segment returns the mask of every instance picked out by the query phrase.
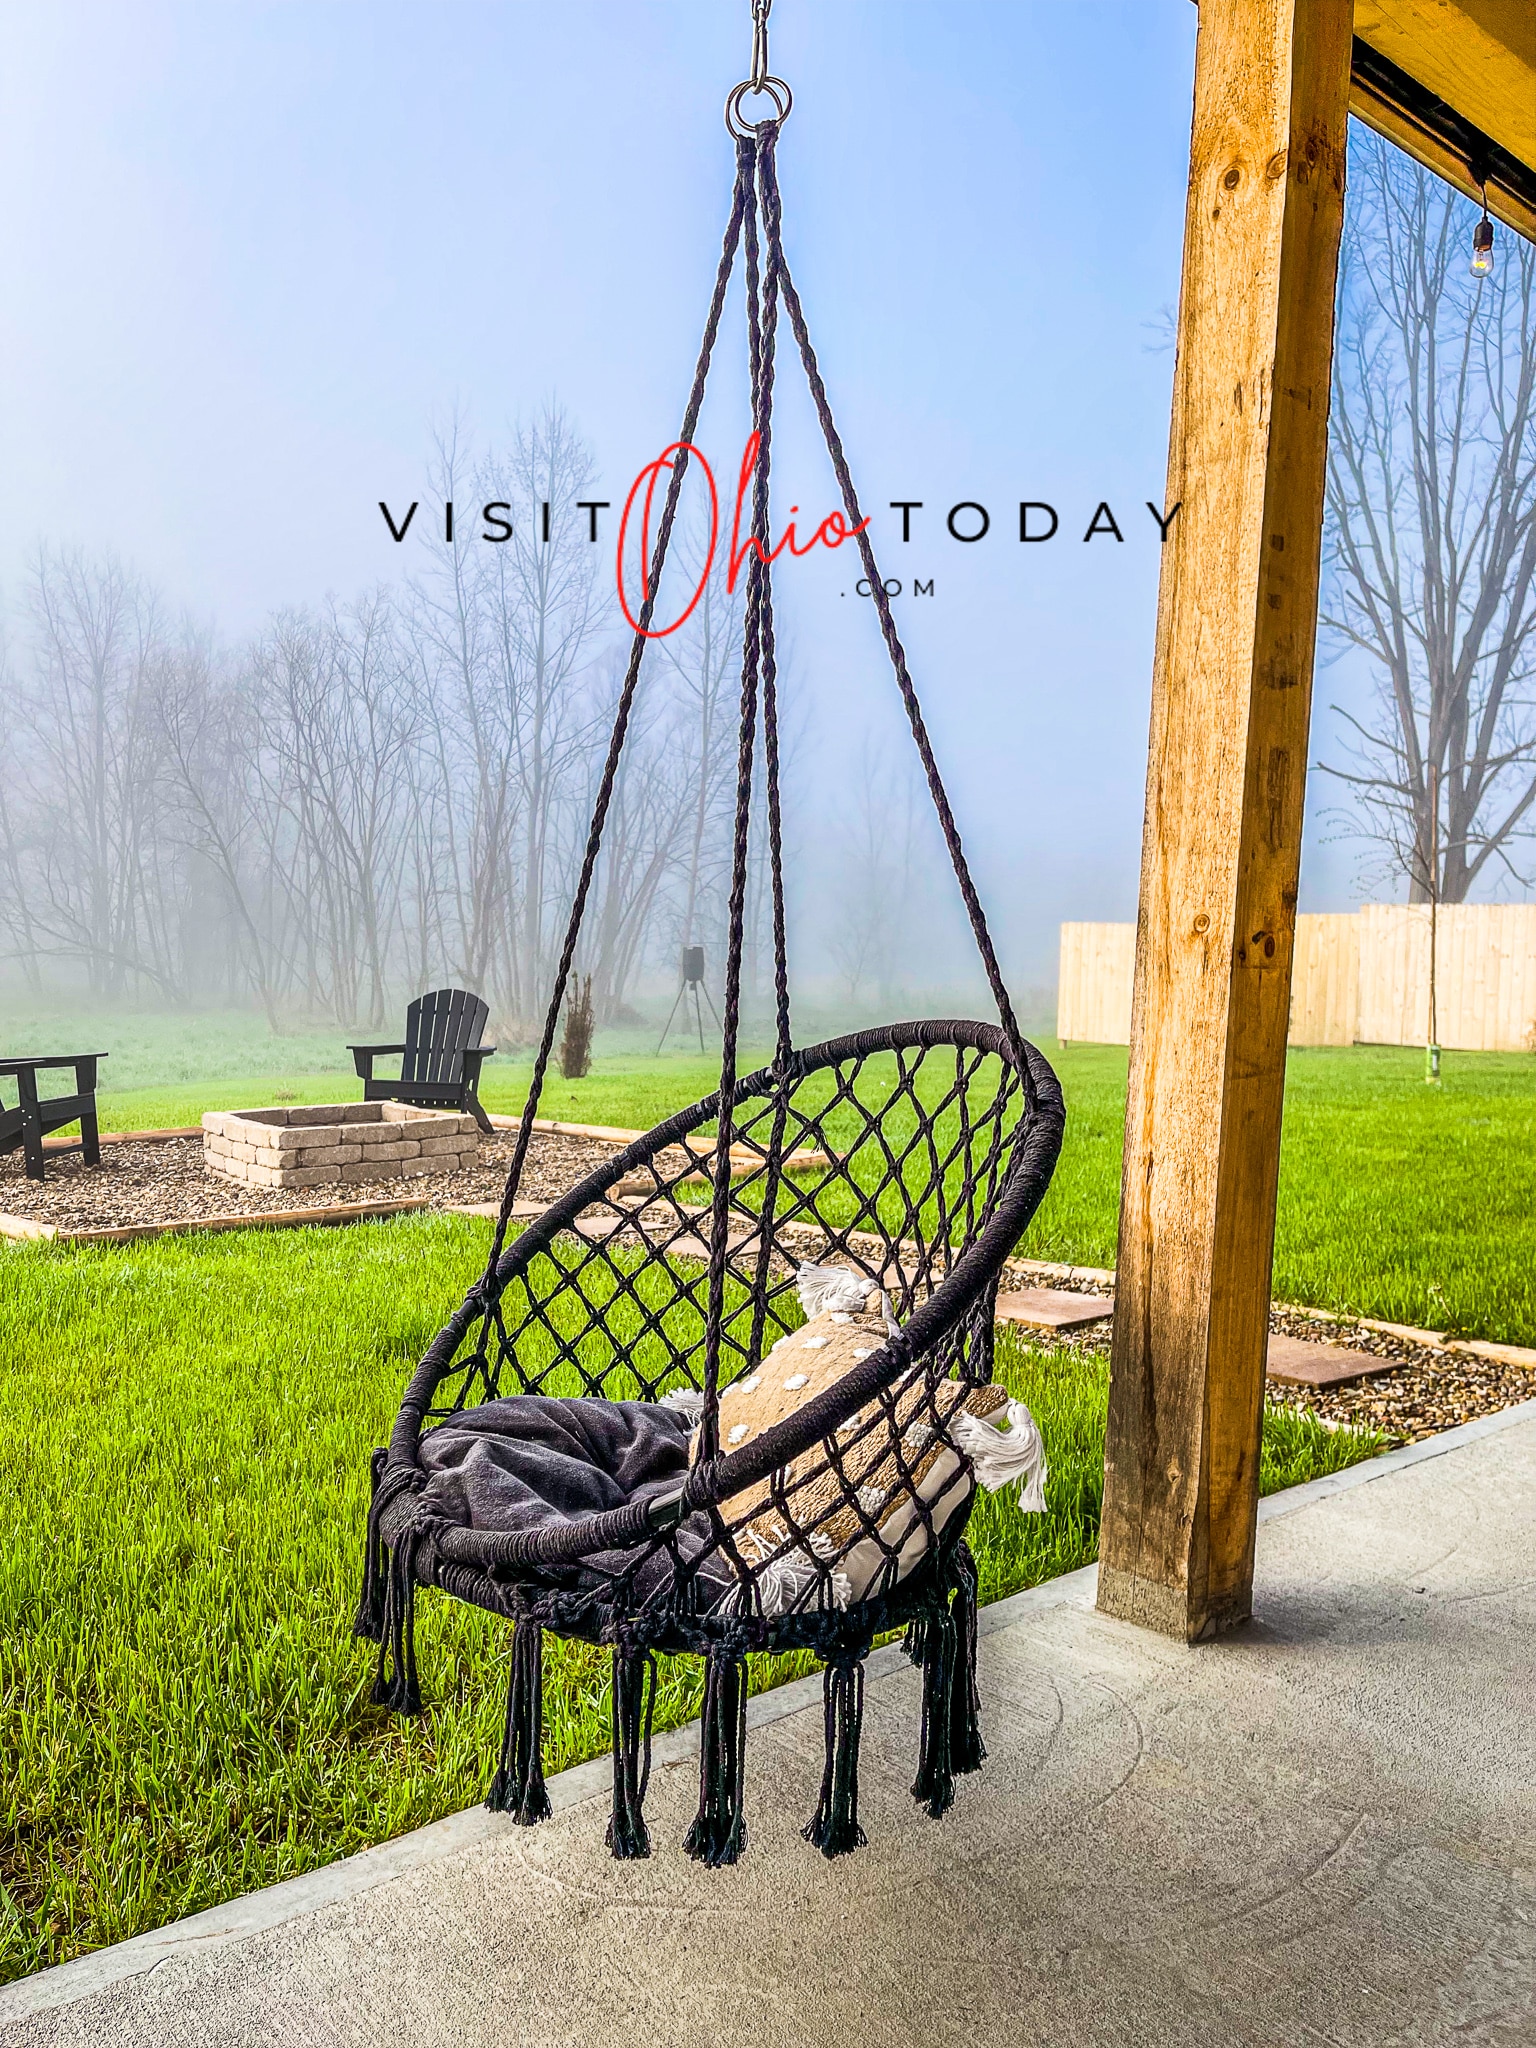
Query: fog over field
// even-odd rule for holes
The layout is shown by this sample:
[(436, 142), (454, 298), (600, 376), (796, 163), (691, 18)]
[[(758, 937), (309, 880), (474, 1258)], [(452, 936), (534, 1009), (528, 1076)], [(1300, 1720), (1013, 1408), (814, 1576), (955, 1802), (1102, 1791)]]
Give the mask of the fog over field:
[[(379, 1020), (424, 981), (468, 979), (520, 1030), (548, 981), (626, 645), (613, 568), (618, 519), (633, 478), (676, 436), (730, 191), (721, 99), (748, 62), (747, 10), (694, 0), (310, 9), (64, 0), (45, 11), (8, 5), (0, 117), (5, 275), (0, 586), (14, 772), (0, 797), (0, 985), (39, 998), (62, 987), (108, 1002), (252, 1005), (274, 1019)], [(797, 95), (780, 147), (788, 246), (938, 751), (1012, 983), (1050, 998), (1060, 920), (1134, 915), (1165, 459), (1196, 11), (1183, 0), (934, 9), (909, 0), (779, 1), (772, 58)], [(792, 943), (807, 989), (834, 1011), (984, 999), (852, 548), (786, 555), (779, 574)], [(687, 628), (653, 647), (584, 966), (609, 1021), (667, 1005), (683, 942), (721, 959), (737, 682), (729, 639), (740, 610), (717, 576)], [(781, 352), (772, 524), (804, 541), (838, 499), (797, 367)], [(1301, 907), (1404, 892), (1338, 834), (1344, 786), (1314, 777)], [(729, 310), (699, 437), (729, 512), (747, 427), (740, 297)], [(1313, 752), (1339, 761), (1373, 697), (1369, 655), (1325, 634)], [(754, 859), (747, 978), (762, 999), (766, 942), (761, 860)], [(683, 555), (699, 568), (702, 497), (683, 520)], [(1516, 886), (1496, 861), (1478, 888)]]

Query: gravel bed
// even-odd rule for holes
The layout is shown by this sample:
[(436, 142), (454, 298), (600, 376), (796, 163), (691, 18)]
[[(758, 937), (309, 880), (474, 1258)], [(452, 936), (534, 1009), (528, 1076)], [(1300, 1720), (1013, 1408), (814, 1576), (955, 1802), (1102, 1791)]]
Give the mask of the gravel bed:
[[(1414, 1442), (1536, 1397), (1536, 1372), (1440, 1347), (1422, 1345), (1366, 1327), (1354, 1319), (1278, 1307), (1271, 1312), (1270, 1332), (1399, 1361), (1399, 1369), (1330, 1388), (1310, 1388), (1276, 1380), (1265, 1383), (1268, 1404), (1312, 1413), (1331, 1426), (1378, 1430), (1395, 1442)], [(1031, 1333), (1028, 1341), (1042, 1348), (1108, 1357), (1112, 1319), (1075, 1332)], [(1083, 1285), (1070, 1291), (1103, 1294), (1104, 1287)], [(1051, 1285), (1067, 1287), (1066, 1279), (1052, 1279)]]
[[(291, 1189), (251, 1188), (205, 1169), (201, 1138), (104, 1145), (100, 1167), (87, 1167), (78, 1154), (49, 1157), (43, 1183), (26, 1180), (21, 1152), (0, 1156), (0, 1211), (67, 1229), (115, 1228), (137, 1224), (326, 1207), (427, 1196), (432, 1206), (500, 1201), (515, 1134), (498, 1132), (494, 1139), (482, 1139), (474, 1169)], [(551, 1201), (613, 1154), (613, 1148), (597, 1141), (535, 1132), (522, 1177), (519, 1199)]]
[(1396, 1441), (1414, 1442), (1536, 1397), (1536, 1372), (1463, 1353), (1438, 1352), (1434, 1366), (1412, 1365), (1363, 1381), (1328, 1389), (1310, 1389), (1268, 1382), (1270, 1403), (1312, 1412), (1331, 1425), (1377, 1429)]
[(1271, 1315), (1271, 1330), (1307, 1341), (1351, 1349), (1400, 1362), (1396, 1370), (1329, 1389), (1310, 1389), (1270, 1381), (1267, 1395), (1272, 1403), (1308, 1410), (1334, 1425), (1378, 1429), (1398, 1441), (1415, 1442), (1466, 1422), (1536, 1397), (1536, 1372), (1500, 1361), (1413, 1342), (1342, 1317), (1277, 1308)]

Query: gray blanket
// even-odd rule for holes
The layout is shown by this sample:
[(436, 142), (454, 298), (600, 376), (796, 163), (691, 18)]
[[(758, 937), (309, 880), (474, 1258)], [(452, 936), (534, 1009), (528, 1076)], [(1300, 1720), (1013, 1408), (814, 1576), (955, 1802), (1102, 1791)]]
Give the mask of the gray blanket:
[[(677, 1490), (690, 1468), (690, 1432), (687, 1419), (676, 1410), (654, 1403), (519, 1395), (482, 1404), (444, 1422), (422, 1437), (421, 1463), (429, 1478), (421, 1504), (453, 1523), (484, 1530), (523, 1531), (569, 1521)], [(599, 1552), (557, 1577), (554, 1582), (594, 1592), (634, 1566), (633, 1552)], [(723, 1561), (711, 1556), (700, 1570), (700, 1589), (705, 1601), (736, 1586), (735, 1578)], [(685, 1559), (695, 1557), (711, 1540), (708, 1517), (695, 1516), (678, 1530), (678, 1546)], [(646, 1598), (671, 1571), (664, 1552), (648, 1561), (633, 1591)]]

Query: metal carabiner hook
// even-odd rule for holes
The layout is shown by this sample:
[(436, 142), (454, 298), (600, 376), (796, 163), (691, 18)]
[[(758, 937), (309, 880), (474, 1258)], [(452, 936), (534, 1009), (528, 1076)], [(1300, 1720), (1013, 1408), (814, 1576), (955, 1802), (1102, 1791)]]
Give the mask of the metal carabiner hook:
[(748, 81), (754, 93), (765, 91), (765, 82), (769, 76), (768, 21), (773, 0), (752, 0), (753, 29), (752, 61)]
[[(768, 22), (773, 0), (752, 0), (753, 39), (751, 72), (747, 79), (731, 90), (726, 103), (726, 124), (731, 134), (740, 141), (754, 135), (768, 120), (784, 121), (793, 105), (793, 96), (787, 84), (769, 71)], [(773, 102), (774, 112), (755, 122), (746, 119), (742, 112), (742, 102), (749, 95), (765, 95)]]

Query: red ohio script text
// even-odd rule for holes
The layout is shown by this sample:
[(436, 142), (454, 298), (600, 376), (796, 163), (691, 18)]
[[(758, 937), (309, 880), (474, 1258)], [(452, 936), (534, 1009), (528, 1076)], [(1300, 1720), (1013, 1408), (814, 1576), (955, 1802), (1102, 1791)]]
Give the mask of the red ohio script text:
[[(665, 638), (682, 626), (700, 601), (714, 564), (719, 534), (719, 496), (713, 471), (706, 457), (692, 443), (676, 441), (639, 473), (630, 489), (619, 526), (616, 567), (618, 594), (625, 618), (632, 629), (647, 638)], [(651, 526), (654, 495), (662, 476), (670, 476), (680, 455), (686, 455), (701, 468), (709, 493), (710, 535), (704, 562), (690, 600), (675, 620), (660, 628), (642, 626), (629, 601), (625, 580), (625, 557), (628, 528), (637, 497), (643, 492), (640, 550), (641, 612), (650, 599)], [(759, 456), (760, 436), (754, 432), (745, 445), (732, 517), (726, 589), (733, 593), (743, 564), (751, 553), (768, 565), (787, 550), (794, 557), (802, 557), (818, 544), (833, 550), (864, 531), (870, 523), (867, 518), (851, 529), (840, 510), (830, 512), (807, 542), (800, 544), (792, 516), (779, 542), (767, 552), (754, 534), (740, 538), (743, 509)]]

